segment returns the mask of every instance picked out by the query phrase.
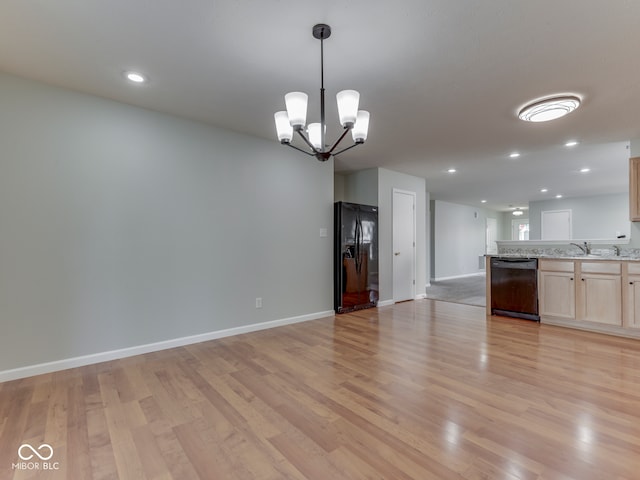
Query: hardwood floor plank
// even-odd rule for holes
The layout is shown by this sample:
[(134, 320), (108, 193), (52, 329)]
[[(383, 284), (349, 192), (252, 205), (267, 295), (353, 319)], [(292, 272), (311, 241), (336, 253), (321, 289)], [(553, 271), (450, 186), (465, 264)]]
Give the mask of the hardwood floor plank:
[[(0, 480), (36, 479), (235, 480), (327, 479), (474, 480), (637, 480), (640, 469), (640, 341), (566, 329), (527, 321), (485, 316), (484, 308), (426, 300), (420, 300), (276, 328), (0, 384)], [(61, 469), (45, 473), (12, 469), (20, 443), (50, 442)]]

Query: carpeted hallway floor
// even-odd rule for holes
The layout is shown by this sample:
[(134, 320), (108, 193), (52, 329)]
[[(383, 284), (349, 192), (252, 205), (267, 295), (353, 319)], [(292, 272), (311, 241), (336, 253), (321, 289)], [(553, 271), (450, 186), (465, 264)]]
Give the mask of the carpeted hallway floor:
[(427, 298), (456, 303), (486, 307), (486, 277), (484, 273), (476, 275), (449, 280), (437, 281), (432, 281), (431, 286), (426, 288), (426, 294)]

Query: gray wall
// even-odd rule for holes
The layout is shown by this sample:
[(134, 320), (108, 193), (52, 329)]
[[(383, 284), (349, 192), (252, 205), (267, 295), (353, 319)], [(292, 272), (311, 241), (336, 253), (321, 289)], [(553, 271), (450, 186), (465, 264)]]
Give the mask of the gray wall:
[[(510, 210), (506, 212), (496, 212), (496, 217), (498, 220), (498, 240), (512, 240), (512, 221), (516, 218)], [(522, 218), (529, 218), (529, 211), (525, 211), (525, 212)]]
[[(277, 143), (217, 129), (210, 126), (0, 74), (0, 322), (0, 371), (257, 323), (332, 310), (333, 164), (317, 162)], [(263, 297), (263, 309), (255, 309), (255, 297)], [(327, 228), (327, 238), (320, 238), (319, 229)]]
[(603, 195), (529, 202), (530, 240), (541, 240), (541, 212), (546, 211), (570, 209), (572, 214), (573, 239), (614, 239), (618, 234), (629, 235), (630, 231), (628, 193)]
[(486, 250), (486, 218), (498, 218), (498, 231), (501, 231), (501, 217), (499, 213), (491, 210), (457, 204), (436, 200), (431, 202), (432, 218), (433, 255), (431, 276), (434, 280), (458, 277), (482, 272), (479, 261), (480, 256), (484, 255)]
[(340, 177), (343, 184), (343, 195), (342, 200), (346, 202), (377, 206), (378, 204), (378, 168), (368, 169), (355, 172), (345, 175), (336, 175), (336, 177)]

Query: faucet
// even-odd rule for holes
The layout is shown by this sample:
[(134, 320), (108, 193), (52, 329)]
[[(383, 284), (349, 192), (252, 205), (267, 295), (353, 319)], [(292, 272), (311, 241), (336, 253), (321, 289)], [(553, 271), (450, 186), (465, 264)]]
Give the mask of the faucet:
[(574, 243), (570, 243), (570, 245), (573, 245), (578, 247), (584, 255), (589, 255), (591, 252), (591, 245), (587, 242), (585, 240), (582, 244)]
[(612, 247), (614, 251), (615, 255), (616, 256), (620, 256), (620, 251), (621, 251), (619, 246), (617, 245), (613, 245)]

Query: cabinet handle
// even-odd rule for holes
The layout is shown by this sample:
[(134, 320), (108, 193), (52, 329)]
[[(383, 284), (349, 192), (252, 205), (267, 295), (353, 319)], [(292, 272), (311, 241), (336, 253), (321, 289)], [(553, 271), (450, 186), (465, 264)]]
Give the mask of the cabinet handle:
[(582, 279), (580, 280), (584, 282), (586, 280), (584, 278), (580, 278)]
[(572, 281), (575, 279), (572, 277), (569, 279)]
[(633, 282), (629, 282), (629, 285), (633, 285), (635, 283)]

